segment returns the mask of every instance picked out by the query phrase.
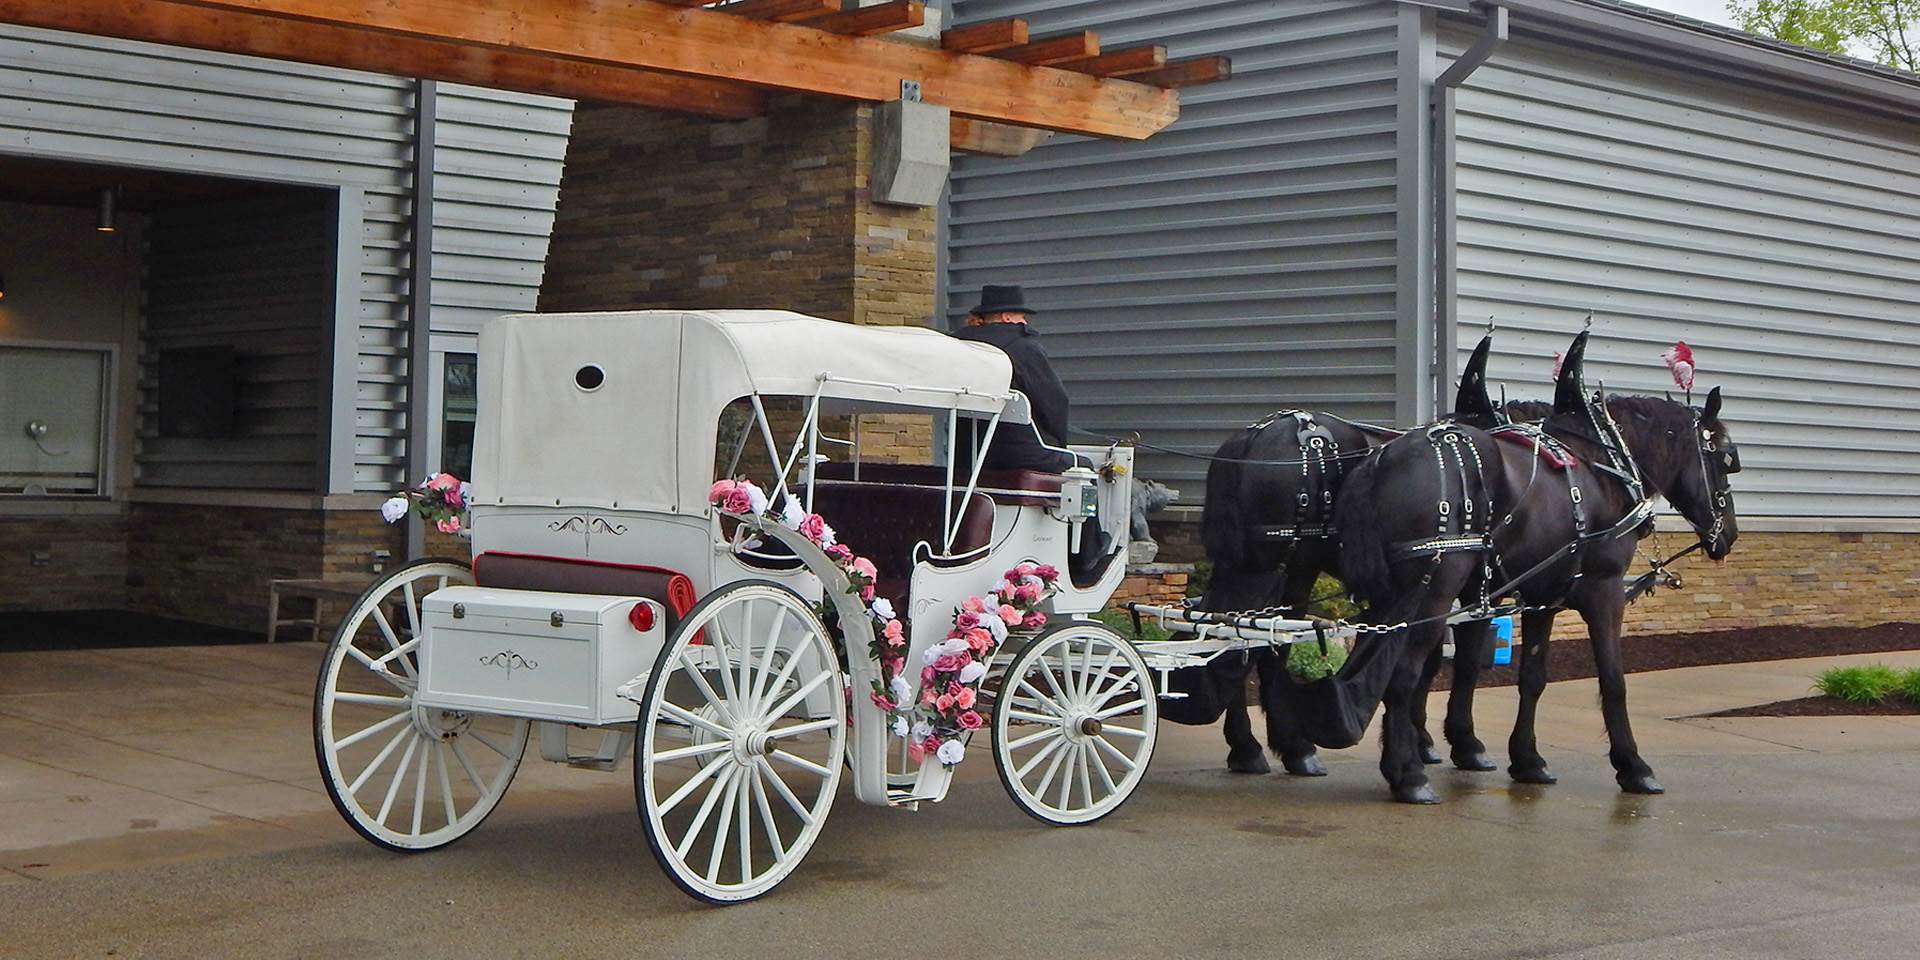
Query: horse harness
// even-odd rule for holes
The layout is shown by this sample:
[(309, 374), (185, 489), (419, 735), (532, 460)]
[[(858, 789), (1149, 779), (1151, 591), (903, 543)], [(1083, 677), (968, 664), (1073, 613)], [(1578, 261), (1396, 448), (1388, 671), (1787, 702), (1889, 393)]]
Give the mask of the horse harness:
[(1284, 419), (1294, 423), (1301, 456), (1297, 463), (1300, 469), (1300, 483), (1295, 498), (1292, 524), (1251, 526), (1247, 530), (1248, 537), (1255, 543), (1331, 538), (1338, 533), (1333, 520), (1334, 492), (1345, 472), (1338, 443), (1330, 430), (1318, 422), (1310, 412), (1296, 409), (1276, 411), (1249, 427), (1258, 433)]

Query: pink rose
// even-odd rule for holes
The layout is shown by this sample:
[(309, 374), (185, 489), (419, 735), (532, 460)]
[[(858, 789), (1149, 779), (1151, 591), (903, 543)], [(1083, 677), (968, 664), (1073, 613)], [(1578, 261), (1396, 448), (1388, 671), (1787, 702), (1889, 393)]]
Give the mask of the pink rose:
[(927, 752), (922, 743), (917, 741), (909, 741), (907, 748), (909, 757), (912, 762), (917, 764), (923, 762)]
[(904, 643), (903, 630), (899, 620), (889, 620), (883, 628), (882, 633), (888, 644), (892, 646), (897, 646)]
[(721, 508), (727, 512), (739, 514), (750, 514), (752, 510), (752, 500), (744, 488), (737, 487), (725, 495)]
[[(939, 672), (954, 672), (959, 670), (972, 660), (970, 656), (956, 653), (957, 654), (943, 654), (935, 659), (930, 669)], [(932, 682), (930, 677), (927, 682)]]
[(714, 483), (710, 489), (709, 496), (709, 501), (715, 503), (723, 502), (734, 490), (738, 489), (739, 485), (734, 479), (723, 479)]
[(882, 709), (891, 711), (896, 708), (897, 704), (891, 697), (878, 692), (871, 692), (870, 697), (874, 704)]
[(864, 576), (870, 578), (877, 578), (877, 568), (870, 559), (863, 557), (856, 557), (849, 563), (852, 568)]
[(920, 699), (921, 704), (930, 706), (934, 704), (936, 696), (931, 688), (923, 689)]
[(825, 549), (826, 553), (838, 561), (843, 563), (851, 559), (853, 556), (851, 549), (841, 544), (835, 544)]
[(883, 658), (882, 663), (883, 668), (888, 676), (898, 676), (902, 665), (904, 662), (904, 657), (900, 656), (894, 656)]
[(929, 754), (936, 753), (940, 748), (942, 741), (937, 735), (930, 735), (921, 742), (921, 746), (924, 751)]
[(1033, 573), (1044, 581), (1052, 582), (1058, 579), (1059, 573), (1058, 569), (1051, 565), (1038, 565)]
[(942, 691), (949, 696), (957, 696), (959, 692), (966, 687), (954, 680), (949, 680)]
[(954, 703), (954, 699), (951, 695), (941, 694), (933, 699), (933, 705), (943, 713), (951, 709)]
[(963, 611), (956, 616), (955, 621), (956, 629), (963, 632), (979, 626), (979, 613), (972, 611)]
[(1046, 623), (1047, 619), (1045, 614), (1039, 611), (1033, 611), (1020, 621), (1022, 626), (1028, 628), (1037, 628), (1042, 626)]
[(824, 519), (817, 514), (806, 514), (799, 523), (798, 532), (812, 541), (818, 541), (821, 537), (825, 527)]
[(454, 487), (444, 490), (443, 497), (446, 502), (457, 507), (464, 507), (464, 499), (458, 487)]
[(440, 532), (447, 534), (456, 534), (460, 529), (460, 522), (458, 518), (452, 517), (438, 521), (436, 525)]
[(1041, 592), (1039, 585), (1024, 583), (1015, 588), (1015, 598), (1028, 601), (1034, 601), (1039, 599)]
[(1012, 580), (1019, 576), (1035, 575), (1039, 567), (1035, 564), (1030, 562), (1024, 562), (1019, 564), (1008, 573), (1007, 579)]
[(977, 695), (972, 688), (961, 686), (960, 690), (954, 694), (954, 704), (964, 709), (970, 709), (976, 701)]
[(921, 673), (921, 680), (923, 685), (931, 686), (935, 681), (937, 670), (932, 666), (926, 666)]
[(965, 729), (971, 730), (980, 728), (984, 723), (984, 719), (978, 712), (968, 709), (960, 713), (956, 718), (960, 726)]
[(985, 651), (993, 645), (993, 638), (991, 633), (982, 628), (977, 628), (966, 633), (966, 638), (970, 648), (976, 651)]
[(1015, 607), (1007, 604), (1002, 604), (997, 611), (999, 617), (1005, 622), (1010, 624), (1021, 621), (1021, 615)]
[(441, 491), (452, 489), (457, 490), (460, 482), (457, 478), (447, 473), (443, 472), (434, 475), (429, 479), (428, 486), (430, 490)]
[(962, 610), (972, 612), (984, 612), (986, 608), (984, 602), (981, 598), (969, 596), (963, 603)]

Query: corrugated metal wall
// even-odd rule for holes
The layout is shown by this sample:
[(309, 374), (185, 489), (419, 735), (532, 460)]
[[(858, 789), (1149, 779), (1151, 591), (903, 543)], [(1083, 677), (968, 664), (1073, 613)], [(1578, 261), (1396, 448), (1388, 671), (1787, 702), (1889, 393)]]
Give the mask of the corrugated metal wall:
[[(351, 234), (338, 248), (358, 263), (345, 267), (335, 314), (358, 329), (332, 361), (347, 393), (334, 406), (343, 421), (332, 448), (353, 461), (335, 468), (330, 489), (389, 490), (404, 477), (406, 340), (414, 83), (403, 78), (0, 25), (0, 153), (335, 188), (353, 205), (342, 225)], [(436, 171), (445, 199), (436, 213), (437, 232), (433, 324), (436, 329), (470, 330), (495, 313), (531, 309), (537, 289), (571, 105), (565, 101), (449, 86), (442, 97)]]
[[(1250, 3), (1240, 0), (953, 0), (956, 24), (1018, 16), (1029, 20), (1034, 38), (1078, 28), (1097, 29), (1104, 49), (1164, 41), (1175, 59), (1216, 53), (1233, 57), (1233, 80), (1182, 91), (1182, 119), (1142, 144), (1058, 137), (1020, 158), (961, 157), (954, 170), (946, 250), (946, 301), (953, 318), (966, 311), (984, 283), (1020, 283), (1039, 312), (1035, 321), (1072, 392), (1074, 425), (1103, 432), (1138, 430), (1147, 442), (1192, 453), (1211, 453), (1228, 432), (1282, 405), (1333, 409), (1357, 417), (1390, 421), (1403, 414), (1395, 368), (1407, 359), (1398, 318), (1412, 313), (1398, 243), (1416, 225), (1397, 125), (1405, 120), (1398, 7), (1374, 2)], [(1140, 473), (1182, 486), (1188, 504), (1198, 500), (1204, 463), (1145, 451)]]
[[(1680, 338), (1692, 345), (1700, 367), (1695, 402), (1714, 384), (1725, 388), (1726, 412), (1746, 468), (1734, 487), (1743, 516), (1920, 517), (1920, 227), (1920, 148), (1911, 122), (1898, 124), (1721, 80), (1517, 37), (1469, 79), (1458, 95), (1460, 344), (1470, 349), (1489, 315), (1501, 326), (1490, 374), (1516, 397), (1545, 395), (1552, 352), (1563, 348), (1590, 310), (1595, 317), (1588, 376), (1616, 392), (1658, 393), (1674, 386), (1658, 353)], [(1471, 33), (1447, 31), (1440, 48), (1456, 52), (1471, 41)]]
[(434, 160), (432, 327), (435, 332), (473, 332), (495, 316), (534, 309), (556, 208), (559, 181), (571, 124), (572, 101), (443, 83), (438, 88)]

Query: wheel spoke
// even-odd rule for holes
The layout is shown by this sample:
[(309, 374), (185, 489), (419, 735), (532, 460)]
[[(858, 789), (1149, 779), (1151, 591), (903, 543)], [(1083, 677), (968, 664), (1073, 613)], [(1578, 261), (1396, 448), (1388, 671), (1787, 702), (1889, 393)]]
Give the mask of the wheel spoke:
[(1010, 752), (1016, 751), (1042, 739), (1059, 736), (1060, 732), (1057, 726), (1050, 725), (1046, 728), (1018, 739), (1009, 741), (1004, 748)]
[(735, 766), (729, 765), (723, 767), (708, 787), (702, 803), (676, 849), (677, 855), (684, 861), (689, 850), (702, 833), (707, 822), (728, 784), (733, 782), (739, 768)]
[(756, 767), (764, 778), (773, 785), (795, 815), (800, 817), (804, 824), (812, 824), (815, 818), (810, 808), (793, 793), (791, 789), (763, 757), (756, 760)]
[[(503, 758), (517, 761), (520, 755), (520, 751), (511, 751), (497, 743), (490, 735), (476, 730), (469, 729), (467, 735), (471, 737)], [(521, 751), (524, 751), (524, 740), (521, 744)]]
[(409, 736), (406, 740), (406, 746), (401, 756), (375, 820), (378, 823), (385, 824), (402, 785), (410, 768), (419, 743), (418, 737)]
[(653, 755), (656, 763), (665, 763), (705, 755), (721, 751), (731, 750), (734, 743), (729, 739), (688, 746), (657, 752)]
[(391, 708), (404, 711), (410, 708), (410, 701), (409, 697), (380, 694), (367, 694), (344, 691), (337, 691), (333, 697), (335, 702)]
[(739, 769), (735, 768), (734, 775), (730, 777), (723, 801), (716, 806), (720, 815), (714, 830), (706, 875), (706, 879), (712, 883), (717, 883), (726, 852), (730, 830), (732, 826), (743, 778)]
[(752, 771), (742, 771), (739, 787), (736, 791), (738, 806), (735, 815), (735, 825), (738, 832), (737, 838), (740, 850), (740, 883), (749, 883), (754, 875), (752, 868), (752, 846), (751, 841), (752, 819), (749, 814), (752, 803), (753, 784)]
[(1017, 777), (1024, 782), (1033, 769), (1041, 763), (1058, 752), (1065, 743), (1065, 738), (1059, 735), (1058, 730), (1051, 730), (1046, 733), (1051, 737), (1051, 741), (1045, 745), (1016, 770)]
[(1041, 714), (1011, 709), (1006, 712), (1009, 719), (1026, 723), (1037, 723), (1049, 726), (1058, 726), (1061, 719), (1060, 714)]
[(399, 724), (411, 721), (411, 710), (394, 714), (363, 729), (345, 738), (331, 743), (332, 748), (337, 752), (348, 748), (367, 738)]
[(1109, 707), (1094, 714), (1095, 718), (1104, 721), (1114, 717), (1141, 710), (1145, 704), (1144, 700), (1139, 697), (1118, 705)]
[(455, 801), (454, 790), (447, 758), (452, 750), (453, 743), (439, 744), (434, 754), (438, 770), (438, 784), (440, 789), (444, 816), (447, 824), (454, 824), (459, 817)]
[(733, 731), (677, 704), (670, 701), (662, 700), (659, 706), (662, 712), (691, 726), (697, 726), (715, 735), (731, 740), (734, 735)]
[(830, 730), (841, 722), (834, 718), (829, 717), (821, 719), (782, 727), (769, 729), (765, 735), (770, 739), (783, 739), (821, 730)]
[(776, 750), (770, 757), (781, 759), (791, 765), (824, 778), (832, 776), (834, 770), (782, 750)]
[(809, 695), (834, 676), (831, 672), (823, 671), (815, 676), (792, 694), (780, 702), (776, 708), (767, 712), (764, 716), (777, 717), (784, 716)]
[(1102, 734), (1123, 736), (1135, 739), (1145, 739), (1148, 735), (1148, 731), (1143, 728), (1136, 728), (1110, 724), (1103, 725)]
[(757, 711), (762, 703), (783, 685), (801, 658), (797, 656), (790, 656), (782, 669), (775, 671), (774, 666), (779, 650), (779, 643), (785, 618), (781, 612), (777, 611), (769, 624), (762, 652), (756, 672), (758, 679), (750, 691), (750, 709)]
[(387, 757), (405, 741), (412, 732), (411, 727), (404, 727), (396, 733), (364, 768), (347, 789), (355, 795), (366, 782), (384, 763)]
[[(684, 674), (697, 687), (708, 703), (718, 711), (729, 725), (737, 725), (741, 722), (731, 708), (731, 701), (722, 698), (714, 691), (697, 664), (693, 662), (687, 649), (681, 649), (678, 659), (684, 668)], [(723, 665), (718, 671), (723, 677), (728, 675)], [(714, 642), (710, 635), (709, 644)], [(712, 635), (719, 631), (710, 631)]]
[(462, 743), (456, 740), (449, 744), (448, 747), (460, 764), (472, 785), (478, 790), (483, 798), (491, 797), (491, 790), (489, 785), (485, 783), (466, 752)]
[(762, 764), (755, 764), (751, 782), (753, 799), (757, 810), (763, 834), (770, 846), (775, 865), (785, 862), (787, 850), (784, 840), (781, 836), (774, 812), (765, 788), (765, 781), (772, 773)]
[[(1033, 686), (1024, 676), (1017, 685), (1016, 693), (1024, 693), (1050, 711), (1057, 717), (1066, 713), (1065, 709), (1058, 700), (1043, 693)], [(1015, 702), (1026, 702), (1016, 698)]]
[[(1135, 760), (1106, 740), (1103, 735), (1092, 739), (1092, 743), (1102, 752), (1106, 754), (1130, 772), (1138, 767)], [(1109, 789), (1114, 787), (1109, 777), (1108, 782)], [(1101, 768), (1104, 774), (1107, 768), (1102, 763)]]
[(411, 833), (417, 837), (422, 831), (427, 786), (435, 752), (430, 743), (426, 750), (422, 751), (419, 766), (415, 775), (415, 786), (412, 810)]
[(662, 816), (672, 811), (707, 780), (715, 776), (729, 759), (724, 755), (711, 761), (685, 782), (667, 798), (658, 802), (656, 806)]

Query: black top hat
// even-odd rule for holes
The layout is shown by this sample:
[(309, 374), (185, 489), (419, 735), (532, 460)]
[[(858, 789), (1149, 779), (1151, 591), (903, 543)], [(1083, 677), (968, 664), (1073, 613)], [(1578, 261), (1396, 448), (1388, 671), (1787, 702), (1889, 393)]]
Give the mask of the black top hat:
[(982, 287), (979, 304), (970, 311), (970, 315), (978, 316), (1006, 312), (1014, 312), (1029, 314), (1035, 312), (1026, 306), (1021, 288), (1017, 285), (986, 285)]

